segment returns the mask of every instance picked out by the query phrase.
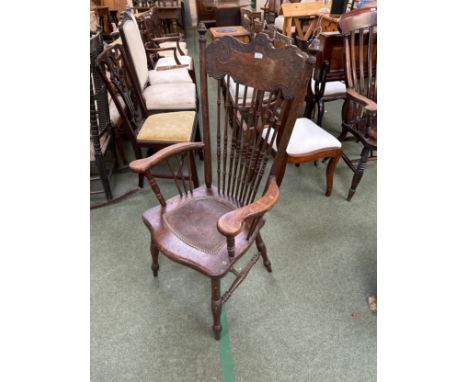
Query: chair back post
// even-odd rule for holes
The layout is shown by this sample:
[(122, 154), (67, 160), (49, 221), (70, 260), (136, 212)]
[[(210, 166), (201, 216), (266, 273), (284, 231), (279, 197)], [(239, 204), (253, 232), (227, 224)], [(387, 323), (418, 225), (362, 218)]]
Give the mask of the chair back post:
[(208, 188), (210, 188), (212, 183), (211, 156), (210, 131), (209, 118), (208, 93), (206, 66), (206, 35), (207, 29), (204, 23), (200, 22), (198, 28), (199, 37), (200, 65), (200, 76), (201, 96), (203, 128), (204, 154), (204, 169), (205, 183)]
[(353, 11), (346, 14), (341, 17), (339, 23), (339, 29), (343, 36), (344, 42), (345, 72), (346, 86), (354, 89), (359, 93), (371, 99), (375, 99), (376, 95), (375, 88), (376, 72), (373, 73), (374, 68), (376, 71), (376, 63), (374, 59), (375, 52), (374, 49), (374, 32), (377, 25), (377, 11), (370, 8), (365, 8)]
[(309, 55), (306, 62), (306, 67), (296, 94), (295, 95), (293, 104), (289, 104), (290, 109), (285, 112), (287, 119), (283, 130), (278, 135), (279, 143), (274, 161), (270, 173), (269, 177), (275, 176), (276, 178), (280, 173), (281, 169), (287, 159), (286, 156), (286, 150), (297, 118), (303, 106), (303, 102), (306, 96), (308, 88), (312, 75), (313, 69), (315, 66), (315, 57)]
[[(147, 64), (149, 63), (139, 29), (132, 16), (131, 12), (122, 12), (121, 21), (119, 27), (119, 31), (123, 44), (123, 48), (126, 54), (123, 54), (123, 61), (127, 69), (127, 71), (132, 83), (138, 88), (136, 95), (140, 108), (143, 110), (145, 115), (149, 114), (143, 97), (142, 92), (148, 83), (149, 77)], [(126, 23), (135, 23), (135, 27), (138, 32), (138, 36), (141, 40), (141, 44), (145, 57), (145, 65), (143, 71), (141, 69), (137, 72), (136, 62), (137, 58), (132, 55), (137, 53), (136, 49), (132, 54), (131, 42), (128, 40), (125, 28)], [(145, 77), (143, 82), (140, 77), (143, 75)]]

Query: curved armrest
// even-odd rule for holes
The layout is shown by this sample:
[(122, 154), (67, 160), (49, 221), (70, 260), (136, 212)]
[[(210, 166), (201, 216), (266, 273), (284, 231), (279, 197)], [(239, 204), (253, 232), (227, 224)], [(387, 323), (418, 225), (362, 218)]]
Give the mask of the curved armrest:
[(163, 51), (172, 51), (174, 55), (174, 59), (175, 59), (177, 65), (181, 65), (181, 63), (178, 58), (176, 50), (178, 48), (174, 47), (158, 48), (150, 48), (146, 47), (146, 52), (151, 53), (157, 53)]
[(351, 88), (347, 88), (346, 93), (347, 91), (347, 95), (350, 99), (363, 106), (367, 112), (372, 113), (377, 113), (377, 103), (371, 100), (366, 97), (361, 95)]
[(181, 37), (179, 36), (167, 36), (165, 37), (157, 37), (150, 39), (153, 41), (157, 43), (164, 42), (176, 41), (177, 42), (181, 41)]
[(269, 182), (268, 188), (265, 194), (255, 202), (227, 213), (220, 217), (217, 224), (218, 230), (221, 233), (225, 236), (236, 236), (241, 231), (242, 226), (246, 219), (263, 215), (273, 207), (277, 203), (280, 194), (278, 186), (276, 182), (276, 178), (272, 177)]
[(182, 152), (187, 151), (203, 148), (205, 143), (199, 142), (183, 142), (171, 145), (160, 150), (151, 156), (143, 159), (134, 160), (129, 164), (129, 168), (134, 172), (143, 174), (162, 161), (174, 155), (178, 154)]

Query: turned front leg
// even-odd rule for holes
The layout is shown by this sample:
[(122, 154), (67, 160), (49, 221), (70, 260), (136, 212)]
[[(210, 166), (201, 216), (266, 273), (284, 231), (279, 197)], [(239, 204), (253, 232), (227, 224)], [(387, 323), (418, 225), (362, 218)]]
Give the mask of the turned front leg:
[(220, 320), (221, 320), (221, 313), (222, 305), (221, 298), (220, 283), (221, 285), (220, 279), (212, 279), (211, 284), (212, 282), (212, 301), (213, 327), (214, 335), (216, 340), (219, 340), (222, 328)]
[(152, 258), (152, 264), (151, 268), (153, 272), (154, 277), (157, 277), (159, 268), (158, 257), (159, 255), (159, 251), (153, 241), (151, 241), (150, 248), (150, 250)]

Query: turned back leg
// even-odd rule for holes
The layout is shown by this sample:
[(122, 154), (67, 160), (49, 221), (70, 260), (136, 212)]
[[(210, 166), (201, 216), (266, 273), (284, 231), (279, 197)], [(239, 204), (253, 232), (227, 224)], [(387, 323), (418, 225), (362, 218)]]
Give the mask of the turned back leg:
[(263, 260), (263, 263), (268, 272), (272, 272), (271, 263), (268, 258), (267, 256), (267, 252), (266, 247), (261, 237), (260, 233), (259, 233), (256, 238), (256, 244), (257, 248), (261, 255)]
[(352, 180), (352, 184), (348, 194), (348, 196), (347, 200), (350, 201), (352, 198), (358, 185), (360, 182), (367, 164), (368, 156), (369, 158), (370, 149), (366, 147), (364, 147), (361, 154), (361, 157), (358, 164), (354, 175)]

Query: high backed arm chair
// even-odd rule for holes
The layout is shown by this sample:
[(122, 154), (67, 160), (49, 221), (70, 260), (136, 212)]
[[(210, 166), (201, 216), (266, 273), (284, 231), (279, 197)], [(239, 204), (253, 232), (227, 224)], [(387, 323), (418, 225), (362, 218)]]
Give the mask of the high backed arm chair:
[[(197, 113), (192, 110), (150, 114), (147, 111), (139, 101), (137, 95), (139, 91), (138, 85), (131, 81), (128, 68), (128, 62), (123, 48), (119, 43), (108, 47), (98, 56), (97, 61), (100, 75), (108, 90), (123, 122), (127, 136), (130, 140), (137, 159), (143, 158), (142, 149), (150, 148), (157, 151), (176, 143), (189, 143), (194, 141), (198, 124)], [(190, 180), (197, 186), (198, 179), (193, 156), (190, 152), (187, 159)], [(180, 171), (174, 172), (170, 166), (171, 175), (167, 176), (162, 173), (156, 176), (185, 179), (185, 175)], [(143, 187), (143, 174), (139, 175), (139, 186)]]
[(351, 186), (349, 190), (347, 200), (350, 201), (353, 196), (365, 170), (370, 153), (377, 149), (377, 46), (375, 42), (377, 25), (377, 10), (365, 8), (352, 11), (342, 16), (339, 23), (339, 27), (344, 39), (345, 59), (346, 99), (342, 111), (342, 132), (339, 138), (342, 142), (349, 134), (363, 146), (360, 158), (357, 165), (351, 161), (347, 155), (343, 155), (343, 159), (354, 173)]
[[(160, 252), (173, 261), (192, 268), (211, 279), (212, 295), (213, 330), (216, 339), (220, 338), (222, 328), (220, 321), (221, 309), (261, 256), (264, 265), (271, 273), (271, 266), (260, 231), (265, 222), (265, 215), (277, 202), (279, 193), (276, 176), (284, 158), (286, 148), (297, 115), (302, 105), (312, 68), (305, 55), (296, 47), (290, 46), (276, 50), (265, 35), (259, 34), (247, 45), (231, 37), (224, 37), (206, 46), (206, 26), (201, 23), (198, 30), (200, 35), (200, 69), (204, 138), (202, 143), (185, 143), (171, 146), (148, 158), (132, 162), (129, 168), (138, 173), (147, 176), (152, 186), (159, 204), (144, 213), (143, 220), (150, 232), (151, 239), (152, 269), (155, 277), (159, 272), (158, 256)], [(204, 185), (194, 189), (190, 188), (167, 200), (161, 194), (159, 187), (149, 174), (151, 168), (169, 158), (193, 151), (200, 147), (204, 148)], [(216, 155), (215, 166), (212, 170), (210, 115), (208, 101), (208, 76), (216, 80), (215, 135)], [(258, 252), (240, 272), (235, 269), (236, 262), (243, 257), (255, 241)], [(233, 101), (222, 90), (224, 77), (237, 82), (236, 96)], [(235, 280), (222, 296), (220, 281), (229, 271), (235, 274)], [(273, 161), (271, 156), (272, 145), (261, 137), (265, 128), (269, 137), (277, 138), (279, 143), (277, 153)], [(253, 89), (253, 101), (246, 105), (245, 92), (241, 94), (239, 90), (240, 85)], [(262, 101), (266, 92), (271, 93), (266, 103)], [(257, 196), (259, 189), (265, 187), (261, 197)], [(231, 119), (227, 115), (237, 116)]]

